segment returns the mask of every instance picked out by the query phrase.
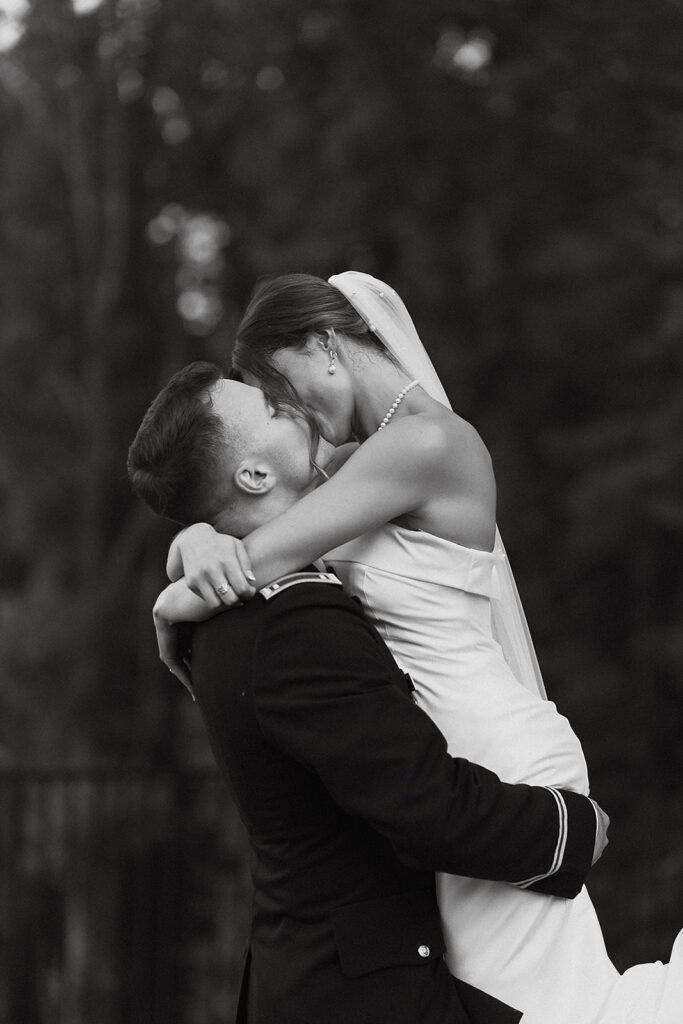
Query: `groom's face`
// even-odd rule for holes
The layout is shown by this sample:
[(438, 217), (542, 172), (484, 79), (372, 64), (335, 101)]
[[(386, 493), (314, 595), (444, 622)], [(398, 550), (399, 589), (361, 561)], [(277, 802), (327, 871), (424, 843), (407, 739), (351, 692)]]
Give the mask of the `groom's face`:
[(315, 486), (319, 478), (310, 461), (310, 432), (305, 420), (275, 410), (261, 389), (234, 380), (222, 379), (210, 390), (212, 409), (223, 420), (228, 444), (233, 437), (236, 448), (232, 456), (244, 453), (259, 459), (263, 469), (273, 473), (280, 488), (286, 488), (293, 496), (302, 495)]

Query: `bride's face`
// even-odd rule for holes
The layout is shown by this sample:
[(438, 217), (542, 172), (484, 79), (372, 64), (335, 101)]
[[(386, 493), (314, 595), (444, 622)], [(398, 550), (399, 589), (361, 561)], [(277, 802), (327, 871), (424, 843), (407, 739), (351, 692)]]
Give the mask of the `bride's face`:
[[(301, 400), (317, 419), (322, 438), (336, 447), (347, 442), (353, 438), (352, 426), (355, 406), (353, 385), (351, 377), (340, 359), (339, 349), (317, 337), (312, 337), (302, 349), (280, 349), (271, 358), (272, 365), (284, 375), (295, 389)], [(336, 353), (333, 361), (331, 354), (332, 350)], [(334, 366), (334, 373), (330, 372), (330, 366)]]

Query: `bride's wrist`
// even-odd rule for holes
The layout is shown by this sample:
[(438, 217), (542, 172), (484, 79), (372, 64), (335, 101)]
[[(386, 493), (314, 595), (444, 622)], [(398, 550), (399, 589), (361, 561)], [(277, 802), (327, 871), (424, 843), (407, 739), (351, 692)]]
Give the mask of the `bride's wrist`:
[(188, 538), (193, 538), (199, 535), (216, 533), (215, 529), (209, 522), (198, 522), (188, 526), (179, 534), (177, 538), (179, 545), (185, 544)]
[(216, 534), (214, 528), (210, 523), (200, 522), (186, 527), (173, 538), (167, 557), (166, 570), (167, 575), (171, 582), (175, 582), (183, 576), (185, 571), (185, 559), (187, 552), (187, 542), (189, 537), (191, 545), (194, 538), (200, 535)]

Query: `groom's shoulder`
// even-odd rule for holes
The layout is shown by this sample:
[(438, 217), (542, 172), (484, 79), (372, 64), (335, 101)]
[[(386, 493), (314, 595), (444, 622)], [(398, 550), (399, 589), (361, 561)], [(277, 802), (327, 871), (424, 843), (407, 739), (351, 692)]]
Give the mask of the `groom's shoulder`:
[(314, 627), (320, 613), (335, 615), (335, 608), (341, 613), (351, 610), (357, 615), (363, 615), (358, 603), (347, 595), (340, 580), (333, 573), (320, 571), (312, 567), (303, 571), (284, 575), (264, 587), (249, 601), (198, 625), (195, 630), (195, 640), (200, 636), (210, 643), (220, 643), (221, 637), (261, 633), (273, 624), (284, 623), (289, 631), (307, 631)]
[[(294, 640), (297, 636), (303, 640), (322, 631), (335, 648), (340, 636), (346, 635), (349, 629), (356, 630), (365, 627), (368, 621), (358, 600), (347, 593), (338, 577), (334, 573), (321, 571), (312, 568), (305, 571), (285, 575), (260, 590), (258, 594), (251, 602), (263, 639), (270, 641), (276, 636), (288, 636)], [(331, 633), (335, 634), (332, 641)]]
[(273, 623), (286, 619), (291, 628), (295, 623), (305, 627), (320, 617), (343, 620), (350, 618), (364, 623), (368, 622), (359, 599), (347, 593), (340, 579), (332, 572), (311, 568), (304, 571), (285, 575), (263, 588), (250, 604), (256, 606), (257, 615), (265, 623)]
[(392, 661), (388, 649), (357, 598), (348, 594), (335, 574), (317, 571), (286, 576), (275, 581), (250, 603), (259, 602), (259, 628), (254, 633), (253, 668), (263, 678), (278, 679), (300, 673), (310, 675), (311, 669), (320, 680), (330, 673), (354, 671), (360, 676), (377, 671), (393, 673), (387, 664)]
[(251, 602), (258, 622), (259, 656), (269, 661), (280, 654), (283, 646), (302, 651), (316, 652), (317, 659), (346, 661), (351, 654), (348, 648), (354, 646), (364, 651), (369, 640), (374, 649), (379, 639), (358, 598), (347, 593), (338, 577), (333, 573), (311, 569), (302, 572), (285, 575), (261, 590)]
[(270, 669), (285, 656), (295, 654), (303, 656), (325, 637), (326, 646), (339, 657), (339, 649), (350, 634), (359, 630), (359, 618), (365, 624), (366, 620), (358, 604), (346, 594), (340, 581), (334, 574), (318, 571), (312, 568), (283, 576), (263, 588), (250, 600), (197, 625), (194, 629), (191, 643), (193, 670), (223, 675), (228, 665), (232, 674), (249, 673), (259, 675)]
[(317, 681), (351, 661), (365, 665), (370, 651), (376, 653), (378, 639), (360, 604), (346, 593), (339, 579), (333, 574), (312, 569), (282, 576), (263, 588), (249, 601), (198, 626), (192, 646), (194, 661), (222, 674), (228, 664), (232, 675), (249, 676), (258, 692), (279, 686), (281, 680), (308, 677), (312, 671)]

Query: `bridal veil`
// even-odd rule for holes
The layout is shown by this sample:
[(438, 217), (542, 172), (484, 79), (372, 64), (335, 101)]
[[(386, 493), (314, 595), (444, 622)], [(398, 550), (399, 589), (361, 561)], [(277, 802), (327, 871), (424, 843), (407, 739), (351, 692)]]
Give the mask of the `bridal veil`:
[[(329, 283), (343, 293), (367, 324), (369, 328), (412, 378), (417, 378), (424, 389), (435, 399), (447, 407), (451, 407), (447, 394), (402, 300), (393, 288), (368, 274), (355, 271), (349, 271), (329, 278)], [(497, 565), (500, 584), (500, 597), (492, 599), (492, 625), (495, 638), (502, 648), (505, 658), (518, 681), (529, 689), (545, 698), (545, 688), (520, 598), (499, 531), (496, 530), (495, 549), (499, 557)]]

